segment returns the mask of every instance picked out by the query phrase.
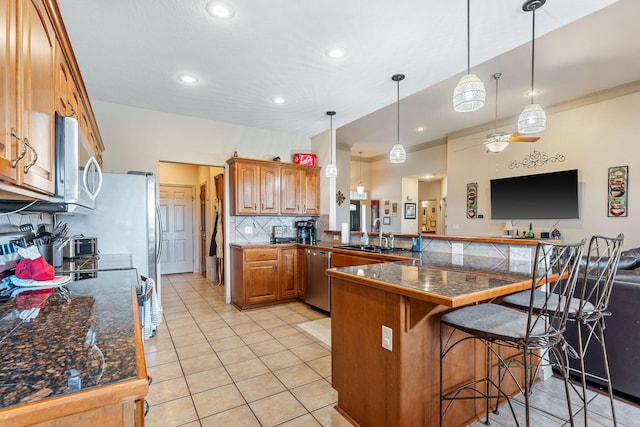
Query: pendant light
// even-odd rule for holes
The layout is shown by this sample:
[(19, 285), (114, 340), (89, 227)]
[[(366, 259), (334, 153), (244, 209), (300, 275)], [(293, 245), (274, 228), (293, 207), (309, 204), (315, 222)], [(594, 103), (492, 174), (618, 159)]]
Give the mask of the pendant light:
[(495, 91), (496, 95), (495, 104), (495, 129), (492, 134), (488, 135), (484, 143), (485, 147), (491, 152), (496, 153), (503, 151), (509, 144), (509, 139), (511, 135), (504, 132), (499, 132), (497, 124), (498, 116), (498, 81), (502, 74), (500, 73), (496, 73), (492, 76), (495, 80)]
[(325, 170), (325, 175), (329, 178), (333, 178), (337, 176), (337, 168), (333, 161), (333, 132), (332, 119), (336, 112), (334, 111), (329, 111), (325, 113), (330, 116), (330, 162), (327, 166)]
[(537, 133), (543, 131), (546, 125), (546, 114), (539, 104), (534, 103), (534, 68), (535, 46), (535, 11), (545, 4), (546, 0), (527, 0), (522, 7), (523, 11), (528, 12), (532, 12), (532, 40), (531, 63), (531, 79), (530, 104), (526, 106), (520, 115), (518, 121), (518, 132), (524, 134)]
[(470, 74), (470, 0), (467, 0), (467, 74), (462, 76), (454, 90), (453, 101), (454, 110), (458, 112), (470, 112), (475, 111), (483, 107), (485, 103), (486, 92), (483, 82), (474, 74)]
[(361, 195), (364, 193), (364, 186), (363, 186), (361, 177), (362, 177), (361, 169), (362, 159), (362, 153), (361, 151), (359, 152), (360, 158), (360, 162), (359, 160), (360, 168), (360, 176), (359, 183), (357, 186), (357, 192), (360, 196)]
[(390, 152), (390, 163), (404, 163), (406, 160), (406, 152), (402, 144), (400, 144), (400, 140), (399, 136), (400, 132), (400, 109), (399, 111), (400, 100), (399, 89), (400, 81), (405, 78), (405, 74), (396, 74), (392, 76), (392, 80), (397, 82), (397, 142), (392, 148)]

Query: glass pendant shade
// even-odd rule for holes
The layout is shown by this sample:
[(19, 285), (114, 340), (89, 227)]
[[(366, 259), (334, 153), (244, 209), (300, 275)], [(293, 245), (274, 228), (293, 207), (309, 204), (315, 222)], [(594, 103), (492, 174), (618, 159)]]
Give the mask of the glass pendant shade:
[(335, 164), (331, 163), (329, 164), (328, 164), (325, 170), (325, 173), (326, 177), (330, 178), (337, 177), (337, 168)]
[(404, 163), (406, 160), (406, 152), (402, 144), (398, 143), (392, 147), (392, 148), (390, 152), (390, 162), (393, 163)]
[(364, 184), (363, 186), (362, 182), (359, 182), (356, 189), (358, 194), (362, 195), (364, 191)]
[(454, 90), (453, 101), (454, 110), (458, 112), (470, 112), (475, 111), (483, 107), (485, 103), (486, 93), (484, 83), (474, 74), (467, 74), (462, 76)]
[(486, 148), (490, 151), (494, 153), (498, 153), (503, 151), (509, 144), (508, 139), (508, 134), (506, 138), (496, 137), (490, 138), (486, 140), (484, 144)]
[(533, 104), (533, 103), (526, 106), (520, 115), (518, 121), (518, 133), (525, 134), (537, 133), (544, 130), (546, 125), (546, 115), (542, 108), (539, 104)]

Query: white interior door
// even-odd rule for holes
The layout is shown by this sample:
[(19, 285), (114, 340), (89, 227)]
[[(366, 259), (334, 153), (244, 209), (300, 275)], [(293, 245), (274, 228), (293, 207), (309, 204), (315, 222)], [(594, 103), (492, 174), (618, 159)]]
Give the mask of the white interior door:
[(161, 265), (161, 270), (163, 274), (194, 272), (193, 243), (193, 190), (191, 186), (177, 186), (161, 185), (159, 191), (159, 199), (163, 233)]

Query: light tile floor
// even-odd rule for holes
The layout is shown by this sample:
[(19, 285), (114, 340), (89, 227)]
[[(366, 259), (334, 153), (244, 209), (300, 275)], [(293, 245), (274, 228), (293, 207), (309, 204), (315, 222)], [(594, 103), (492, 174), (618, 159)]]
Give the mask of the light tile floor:
[[(338, 395), (331, 385), (331, 360), (328, 346), (303, 331), (297, 324), (326, 317), (300, 302), (241, 312), (224, 302), (224, 287), (214, 285), (195, 273), (162, 276), (162, 293), (164, 320), (154, 337), (145, 341), (146, 360), (149, 374), (153, 379), (147, 399), (150, 409), (145, 421), (149, 427), (266, 426), (351, 426), (334, 408)], [(566, 426), (567, 415), (562, 382), (553, 378), (540, 384), (533, 398), (535, 405), (546, 410), (534, 412), (531, 426)], [(593, 392), (589, 404), (589, 426), (611, 426), (609, 403), (607, 397)], [(620, 427), (640, 425), (640, 408), (616, 400), (616, 413)], [(515, 426), (510, 410), (503, 408), (498, 416), (492, 414), (491, 421), (494, 426)], [(522, 404), (514, 403), (520, 418), (524, 412)], [(478, 421), (473, 427), (485, 425)], [(583, 421), (578, 414), (578, 426)]]

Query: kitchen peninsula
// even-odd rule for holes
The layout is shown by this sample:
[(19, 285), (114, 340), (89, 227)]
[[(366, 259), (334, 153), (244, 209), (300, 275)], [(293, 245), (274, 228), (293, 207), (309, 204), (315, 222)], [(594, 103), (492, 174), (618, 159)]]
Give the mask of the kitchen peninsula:
[(69, 292), (56, 292), (45, 300), (16, 297), (0, 302), (0, 423), (3, 427), (31, 425), (44, 426), (62, 425), (131, 426), (144, 424), (144, 398), (149, 390), (136, 295), (132, 285), (136, 279), (136, 270), (99, 272), (98, 279), (74, 282), (67, 286)]
[[(440, 317), (451, 308), (494, 299), (528, 288), (531, 284), (530, 263), (501, 258), (439, 254), (430, 254), (428, 259), (328, 269), (332, 285), (332, 385), (338, 392), (338, 410), (359, 426), (434, 426), (439, 424), (439, 355)], [(446, 365), (445, 388), (482, 376), (484, 354), (474, 341), (470, 339), (458, 353), (449, 355)], [(472, 401), (459, 401), (447, 415), (447, 425), (462, 425), (471, 421), (483, 410)], [(391, 351), (381, 346), (381, 326), (392, 329)]]

